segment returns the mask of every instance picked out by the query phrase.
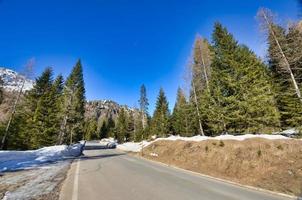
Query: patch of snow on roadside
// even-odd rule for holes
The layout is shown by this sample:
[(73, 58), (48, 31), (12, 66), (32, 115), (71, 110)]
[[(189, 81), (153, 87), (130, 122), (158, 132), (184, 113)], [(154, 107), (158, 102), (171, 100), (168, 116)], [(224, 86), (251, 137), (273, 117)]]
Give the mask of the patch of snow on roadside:
[(74, 157), (81, 155), (83, 143), (79, 143), (72, 145), (68, 146), (66, 145), (62, 145), (46, 147), (37, 150), (25, 151), (0, 151), (0, 172), (12, 171), (31, 168), (39, 166), (39, 165), (64, 159)]
[(142, 148), (143, 147), (144, 147), (148, 146), (151, 142), (144, 141), (142, 142), (129, 142), (121, 144), (119, 144), (117, 145), (117, 149), (124, 151), (135, 152), (140, 152)]
[[(158, 138), (150, 142), (144, 141), (143, 142), (143, 146), (145, 147), (149, 145), (154, 142), (163, 140), (168, 141), (174, 141), (178, 140), (187, 141), (193, 141), (197, 142), (207, 140), (233, 140), (242, 141), (246, 139), (257, 138), (267, 139), (271, 140), (284, 139), (290, 139), (290, 138), (280, 135), (272, 135), (262, 134), (254, 135), (250, 134), (234, 136), (235, 135), (230, 135), (226, 134), (228, 135), (222, 135), (214, 137), (203, 136), (183, 137), (179, 136), (175, 136), (173, 135), (166, 138)], [(142, 148), (142, 142), (138, 143), (132, 142), (126, 142), (128, 143), (120, 144), (116, 147), (123, 151), (136, 152), (140, 152)]]
[(222, 135), (214, 137), (202, 136), (185, 137), (177, 136), (171, 136), (167, 138), (159, 138), (154, 141), (165, 140), (174, 141), (178, 140), (187, 141), (196, 141), (213, 140), (233, 140), (242, 141), (246, 139), (256, 138), (260, 138), (272, 140), (279, 139), (288, 139), (290, 138), (280, 135), (275, 135), (259, 134), (257, 135), (248, 134), (244, 135), (240, 135), (236, 136), (232, 135)]

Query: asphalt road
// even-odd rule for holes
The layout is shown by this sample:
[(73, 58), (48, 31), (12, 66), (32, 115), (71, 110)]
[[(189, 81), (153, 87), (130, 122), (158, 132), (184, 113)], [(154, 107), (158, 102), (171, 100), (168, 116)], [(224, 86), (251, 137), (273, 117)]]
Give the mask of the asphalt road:
[(68, 175), (63, 185), (60, 196), (60, 200), (100, 200), (104, 199), (109, 200), (203, 200), (279, 200), (287, 198), (237, 186), (177, 169), (127, 155), (117, 150), (98, 149), (94, 150), (84, 150), (85, 156), (74, 162), (69, 170)]

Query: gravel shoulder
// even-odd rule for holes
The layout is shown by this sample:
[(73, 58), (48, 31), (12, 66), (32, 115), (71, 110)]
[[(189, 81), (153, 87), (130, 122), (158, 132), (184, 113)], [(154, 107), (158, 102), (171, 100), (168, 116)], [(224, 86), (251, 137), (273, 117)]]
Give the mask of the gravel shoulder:
[(66, 160), (58, 162), (41, 166), (37, 168), (28, 170), (23, 170), (12, 172), (2, 173), (0, 179), (0, 199), (7, 200), (44, 200), (53, 200), (58, 199), (61, 185), (65, 178), (70, 167), (71, 160)]

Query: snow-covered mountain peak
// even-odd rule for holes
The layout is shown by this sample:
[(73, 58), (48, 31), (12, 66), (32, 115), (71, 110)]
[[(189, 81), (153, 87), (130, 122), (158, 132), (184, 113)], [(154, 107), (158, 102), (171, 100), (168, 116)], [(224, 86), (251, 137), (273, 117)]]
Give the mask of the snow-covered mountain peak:
[(34, 82), (33, 80), (28, 79), (22, 75), (10, 69), (4, 68), (5, 67), (0, 67), (0, 76), (2, 80), (4, 83), (4, 89), (8, 91), (18, 91), (20, 88), (24, 80), (25, 80), (23, 91), (29, 90), (33, 88)]

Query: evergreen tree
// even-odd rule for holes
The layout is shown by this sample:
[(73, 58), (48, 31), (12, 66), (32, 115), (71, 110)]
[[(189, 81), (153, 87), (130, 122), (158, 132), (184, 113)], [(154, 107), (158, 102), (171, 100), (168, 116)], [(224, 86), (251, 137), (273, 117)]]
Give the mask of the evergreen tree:
[(29, 132), (24, 135), (30, 135), (31, 140), (30, 147), (33, 148), (38, 148), (44, 146), (51, 145), (53, 141), (51, 135), (55, 130), (52, 129), (52, 120), (50, 115), (54, 114), (51, 112), (54, 105), (53, 102), (52, 91), (53, 77), (53, 73), (51, 68), (46, 68), (42, 75), (36, 79), (36, 83), (33, 88), (26, 97), (26, 115), (30, 117), (27, 120), (27, 132)]
[[(44, 146), (48, 146), (56, 144), (58, 140), (58, 131), (60, 127), (62, 113), (61, 106), (61, 102), (63, 86), (63, 78), (60, 74), (53, 83), (52, 78), (52, 70), (48, 67), (44, 73), (43, 73), (39, 80), (42, 79), (48, 84), (43, 85), (47, 88), (38, 100), (36, 109), (33, 116), (33, 120), (31, 125), (32, 127), (31, 131), (32, 133), (32, 147), (36, 148)], [(49, 81), (45, 81), (48, 80), (42, 75), (47, 75), (49, 77)], [(43, 90), (42, 88), (36, 88), (36, 91)], [(36, 93), (32, 93), (33, 97), (37, 95)]]
[[(293, 80), (294, 80), (298, 87), (301, 88), (302, 74), (301, 69), (302, 57), (300, 56), (302, 52), (302, 41), (301, 30), (298, 24), (293, 25), (288, 31), (282, 27), (276, 24), (272, 24), (272, 20), (270, 26), (271, 28), (268, 35), (268, 45), (269, 63), (270, 69), (274, 83), (276, 93), (276, 97), (277, 105), (281, 115), (281, 125), (283, 128), (296, 127), (301, 127), (302, 119), (302, 106), (301, 99), (298, 98), (297, 94)], [(288, 70), (290, 67), (290, 71)]]
[(125, 137), (128, 131), (127, 115), (124, 108), (122, 108), (119, 114), (117, 119), (117, 123), (115, 131), (115, 138), (117, 139), (118, 143), (124, 143), (125, 141)]
[(170, 114), (168, 106), (168, 102), (164, 92), (162, 88), (161, 87), (159, 94), (157, 98), (156, 106), (151, 122), (151, 126), (150, 128), (151, 134), (154, 134), (161, 137), (166, 136), (169, 134), (170, 124), (169, 125), (169, 120)]
[(177, 99), (174, 107), (172, 116), (171, 117), (172, 128), (173, 132), (175, 135), (188, 136), (192, 136), (192, 132), (190, 132), (189, 127), (188, 108), (189, 108), (188, 105), (186, 98), (181, 88), (178, 88), (177, 95)]
[(259, 59), (256, 55), (245, 46), (238, 45), (237, 41), (233, 37), (221, 24), (216, 23), (213, 35), (213, 46), (215, 54), (211, 67), (212, 71), (210, 85), (210, 92), (204, 96), (207, 98), (204, 108), (209, 120), (208, 123), (209, 126), (215, 134), (223, 132), (249, 133), (264, 132), (270, 132), (279, 125), (279, 115), (274, 98), (274, 95), (266, 67)]
[(125, 138), (127, 142), (135, 140), (134, 139), (135, 125), (135, 121), (133, 113), (130, 112), (127, 118), (127, 131), (125, 135)]
[(97, 128), (97, 124), (96, 119), (87, 119), (85, 122), (85, 140), (95, 140), (100, 139), (100, 134), (98, 134)]
[(82, 65), (79, 59), (66, 81), (65, 86), (63, 91), (64, 95), (64, 109), (63, 107), (64, 114), (63, 121), (61, 127), (61, 131), (60, 135), (61, 139), (61, 144), (65, 138), (65, 141), (70, 143), (81, 140), (83, 137), (84, 132), (84, 128), (85, 98), (85, 91)]
[(107, 127), (108, 131), (108, 137), (114, 137), (115, 123), (115, 122), (112, 118), (112, 117), (111, 115), (108, 119)]
[(100, 129), (100, 139), (107, 138), (108, 138), (108, 131), (109, 133), (108, 126), (106, 120), (104, 120)]

